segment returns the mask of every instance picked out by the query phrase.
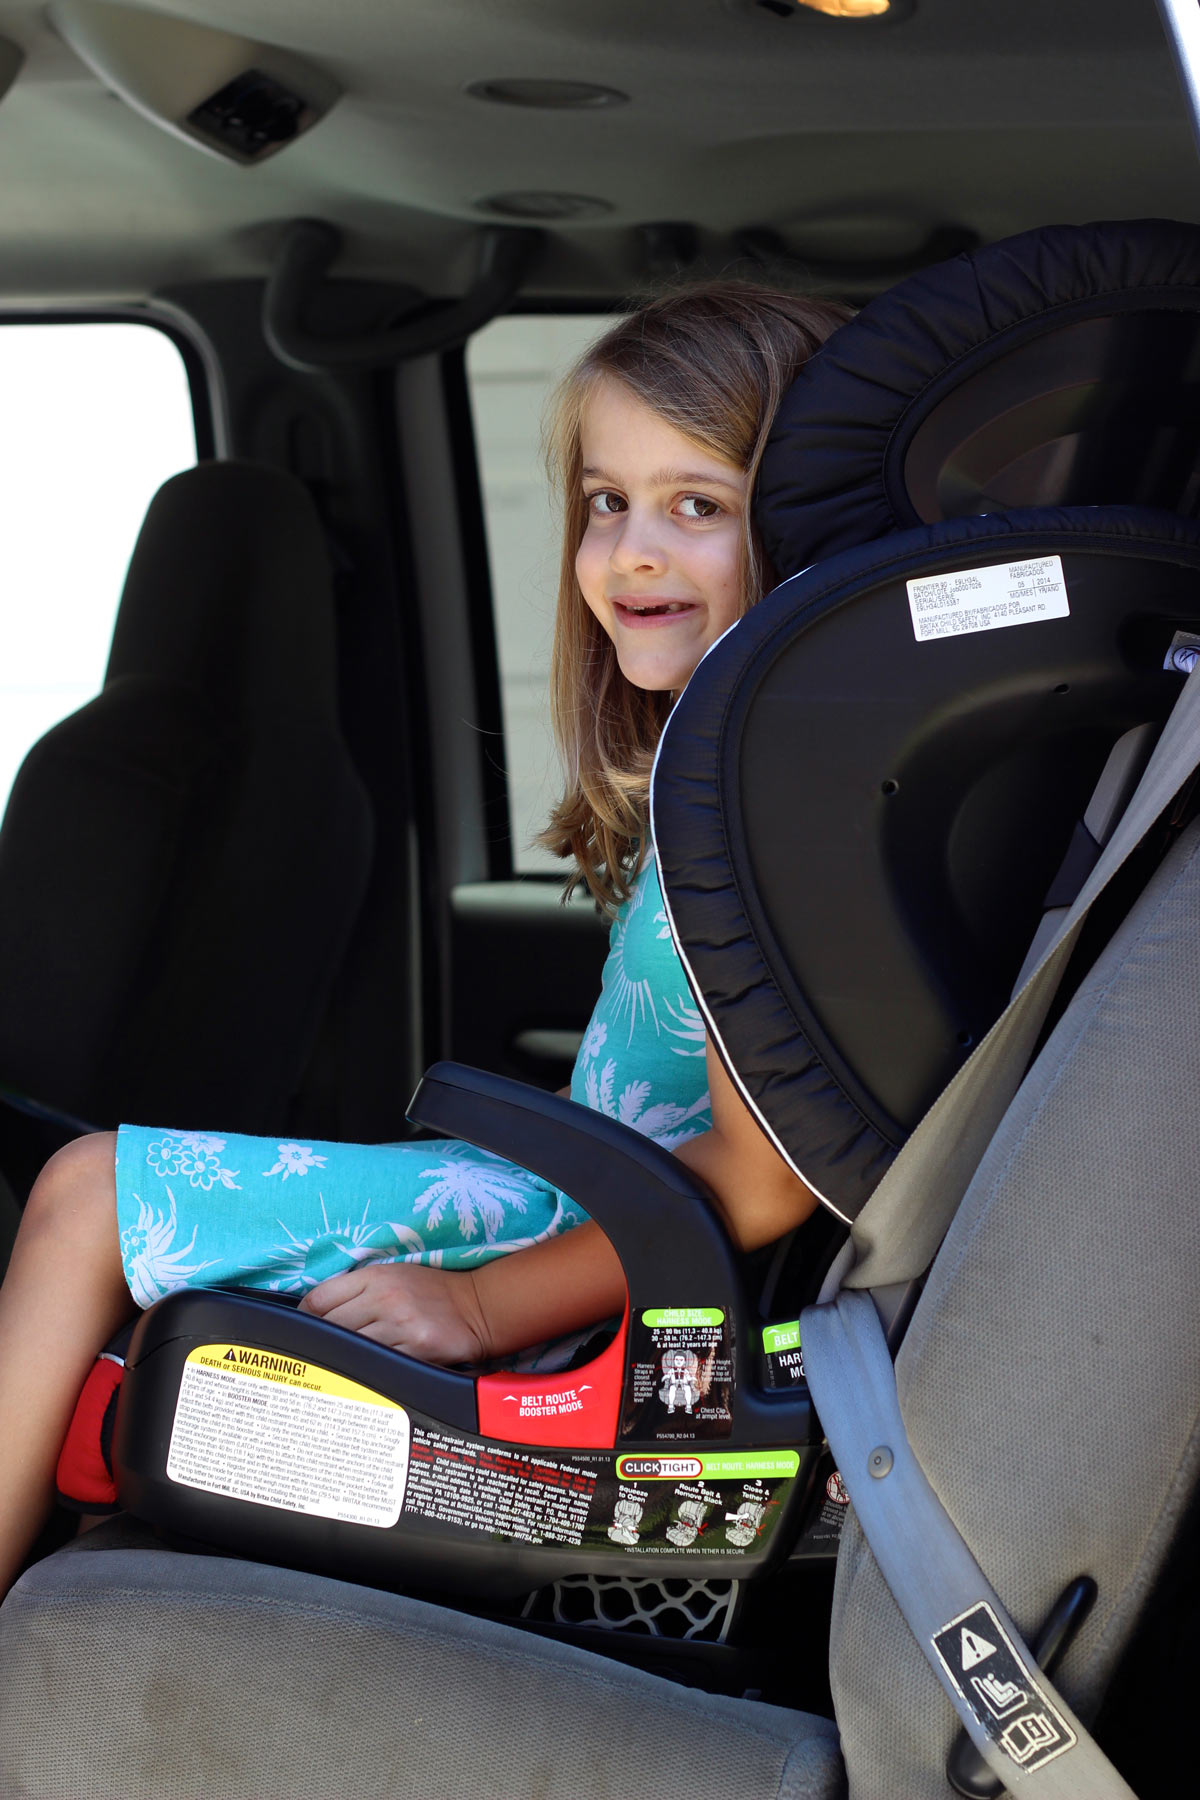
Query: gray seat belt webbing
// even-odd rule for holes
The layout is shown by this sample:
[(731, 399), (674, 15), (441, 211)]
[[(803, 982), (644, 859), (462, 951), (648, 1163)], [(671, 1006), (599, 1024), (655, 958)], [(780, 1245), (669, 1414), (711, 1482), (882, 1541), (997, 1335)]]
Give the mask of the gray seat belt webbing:
[[(843, 1291), (832, 1304), (807, 1308), (800, 1319), (805, 1368), (818, 1415), (875, 1559), (910, 1628), (979, 1751), (1008, 1787), (1051, 1800), (1132, 1800), (1131, 1791), (1037, 1667), (923, 1473), (909, 1445), (883, 1330), (870, 1295)], [(1092, 904), (1200, 763), (1200, 664), (1190, 675), (1126, 812), (1040, 963), (986, 1037), (927, 1114), (860, 1215), (851, 1235), (857, 1260), (845, 1278), (845, 1288), (882, 1287), (921, 1276), (932, 1262), (967, 1186), (1021, 1080), (1076, 940)]]
[(1031, 1800), (1135, 1800), (1134, 1794), (1040, 1670), (931, 1487), (910, 1446), (899, 1408), (892, 1362), (874, 1305), (867, 1294), (842, 1293), (833, 1305), (807, 1309), (800, 1318), (805, 1367), (816, 1408), (859, 1521), (881, 1571), (908, 1624), (981, 1755), (1008, 1788)]
[(1092, 904), (1200, 763), (1200, 667), (1199, 663), (1187, 680), (1127, 809), (1041, 961), (974, 1052), (932, 1106), (862, 1210), (851, 1232), (856, 1260), (843, 1285), (854, 1288), (880, 1287), (921, 1277), (934, 1258), (972, 1175), (1019, 1085), (1070, 956)]

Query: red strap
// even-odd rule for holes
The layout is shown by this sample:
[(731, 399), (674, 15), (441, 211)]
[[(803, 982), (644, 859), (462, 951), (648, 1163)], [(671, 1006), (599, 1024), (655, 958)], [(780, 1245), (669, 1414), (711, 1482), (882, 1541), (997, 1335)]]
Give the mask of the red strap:
[(94, 1363), (80, 1394), (57, 1466), (56, 1483), (60, 1500), (81, 1510), (116, 1509), (117, 1493), (111, 1465), (111, 1442), (118, 1390), (124, 1373), (124, 1364), (110, 1356), (102, 1356)]

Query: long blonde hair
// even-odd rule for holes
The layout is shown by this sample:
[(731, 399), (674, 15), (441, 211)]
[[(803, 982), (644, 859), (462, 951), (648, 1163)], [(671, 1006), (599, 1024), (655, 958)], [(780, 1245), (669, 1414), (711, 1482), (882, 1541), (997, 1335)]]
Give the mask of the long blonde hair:
[[(563, 508), (564, 532), (551, 678), (551, 717), (566, 772), (566, 790), (538, 841), (557, 855), (576, 859), (566, 892), (585, 882), (600, 904), (611, 911), (625, 899), (647, 834), (650, 770), (672, 696), (635, 688), (621, 673), (613, 644), (584, 601), (575, 573), (576, 556), (587, 524), (581, 486), (583, 418), (597, 382), (616, 378), (668, 423), (705, 449), (748, 472), (751, 493), (775, 413), (797, 370), (850, 312), (838, 303), (724, 278), (664, 293), (621, 320), (584, 354), (556, 392), (548, 436), (549, 469)], [(743, 613), (773, 584), (746, 508), (741, 575)]]

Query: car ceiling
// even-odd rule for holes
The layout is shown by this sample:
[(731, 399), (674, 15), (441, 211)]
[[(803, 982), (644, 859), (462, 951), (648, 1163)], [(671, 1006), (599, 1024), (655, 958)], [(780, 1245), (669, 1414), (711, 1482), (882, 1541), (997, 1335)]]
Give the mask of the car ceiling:
[[(494, 194), (547, 189), (604, 203), (596, 215), (551, 226), (526, 282), (532, 296), (584, 301), (634, 285), (656, 261), (642, 227), (667, 220), (695, 226), (701, 259), (720, 268), (738, 254), (738, 232), (763, 228), (823, 285), (866, 292), (881, 285), (941, 227), (987, 240), (1052, 220), (1158, 215), (1200, 219), (1200, 178), (1181, 98), (1152, 0), (919, 0), (900, 20), (836, 21), (798, 8), (788, 17), (750, 0), (336, 0), (159, 0), (152, 12), (291, 50), (335, 80), (343, 95), (311, 130), (257, 167), (231, 164), (164, 130), (113, 94), (58, 33), (41, 4), (0, 6), (0, 34), (24, 51), (24, 64), (0, 106), (0, 285), (9, 304), (138, 297), (185, 282), (265, 273), (292, 218), (327, 218), (345, 233), (339, 272), (409, 281), (445, 294), (470, 282), (473, 246)], [(479, 81), (535, 77), (603, 84), (628, 95), (627, 105), (552, 112), (479, 100), (465, 90)]]

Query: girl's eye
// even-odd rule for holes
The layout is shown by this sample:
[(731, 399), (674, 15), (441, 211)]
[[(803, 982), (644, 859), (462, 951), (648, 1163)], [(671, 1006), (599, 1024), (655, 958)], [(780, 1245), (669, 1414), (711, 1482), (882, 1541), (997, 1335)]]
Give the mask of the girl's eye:
[(607, 490), (601, 490), (584, 496), (589, 513), (603, 517), (612, 516), (626, 509), (626, 502), (620, 494)]
[(706, 497), (698, 495), (684, 495), (678, 503), (678, 509), (685, 518), (696, 519), (711, 519), (717, 517), (723, 510), (718, 503)]

